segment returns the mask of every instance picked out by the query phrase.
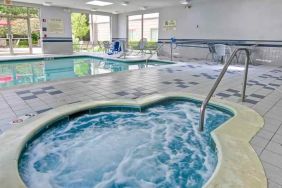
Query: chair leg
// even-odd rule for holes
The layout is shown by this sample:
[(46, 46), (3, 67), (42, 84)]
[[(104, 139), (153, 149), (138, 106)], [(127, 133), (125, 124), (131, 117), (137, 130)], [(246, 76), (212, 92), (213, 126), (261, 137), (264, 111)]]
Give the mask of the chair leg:
[(212, 53), (208, 53), (206, 57), (206, 61), (208, 61), (209, 55)]

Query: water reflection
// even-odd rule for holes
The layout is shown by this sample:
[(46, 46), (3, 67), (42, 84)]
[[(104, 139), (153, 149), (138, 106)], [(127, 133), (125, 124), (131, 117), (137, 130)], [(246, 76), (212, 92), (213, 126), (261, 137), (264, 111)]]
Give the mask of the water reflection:
[(47, 60), (19, 61), (6, 63), (0, 63), (0, 88), (9, 87), (20, 85), (36, 83), (44, 82), (48, 81), (79, 77), (116, 72), (138, 69), (155, 66), (162, 64), (158, 62), (151, 62), (147, 65), (145, 62), (131, 63), (124, 63), (116, 61), (108, 60), (107, 61), (99, 59), (91, 58), (63, 58), (65, 59)]

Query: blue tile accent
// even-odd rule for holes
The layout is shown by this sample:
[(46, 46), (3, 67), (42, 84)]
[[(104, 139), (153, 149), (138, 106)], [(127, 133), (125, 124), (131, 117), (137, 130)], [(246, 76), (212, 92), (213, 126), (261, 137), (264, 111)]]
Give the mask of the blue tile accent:
[(22, 94), (30, 93), (30, 90), (21, 90), (23, 91), (19, 91), (15, 92), (19, 95)]
[(248, 103), (253, 104), (257, 104), (258, 102), (259, 101), (255, 101), (250, 99), (245, 99), (245, 102)]
[(121, 96), (125, 96), (130, 94), (124, 91), (120, 91), (122, 92), (117, 92), (114, 94)]
[(50, 110), (54, 108), (46, 108), (48, 109), (45, 109), (41, 110), (35, 112), (39, 114), (40, 114)]
[(41, 91), (32, 92), (32, 94), (36, 95), (45, 94), (47, 92), (43, 90)]
[(188, 88), (190, 86), (184, 85), (177, 85), (176, 87), (184, 88)]
[(47, 86), (49, 87), (44, 87), (40, 89), (45, 90), (56, 89), (52, 86)]
[(20, 97), (24, 100), (28, 100), (35, 99), (38, 97), (34, 95), (31, 96), (24, 97)]
[(219, 93), (215, 95), (226, 98), (231, 96), (231, 95), (223, 93)]
[(62, 91), (56, 90), (58, 91), (48, 92), (50, 95), (55, 95), (63, 93)]
[(162, 82), (162, 83), (167, 85), (172, 84), (172, 82), (166, 81)]
[(239, 93), (240, 91), (232, 89), (227, 89), (226, 91), (234, 93)]
[(256, 94), (251, 94), (250, 96), (261, 99), (265, 98), (265, 96)]

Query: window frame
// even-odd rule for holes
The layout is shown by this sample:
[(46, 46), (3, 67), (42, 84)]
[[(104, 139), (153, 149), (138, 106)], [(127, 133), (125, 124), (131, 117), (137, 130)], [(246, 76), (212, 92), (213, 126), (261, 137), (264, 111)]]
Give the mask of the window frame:
[[(140, 14), (141, 18), (141, 39), (139, 40), (143, 40), (144, 38), (144, 20), (148, 19), (143, 17), (145, 16), (143, 15), (152, 14), (158, 14), (158, 23), (159, 23), (159, 12), (154, 12), (150, 13), (144, 13), (138, 14), (128, 15), (127, 18), (127, 40), (128, 44), (130, 42), (129, 33), (130, 31), (128, 30), (132, 30), (134, 29), (129, 29), (129, 22), (131, 21), (135, 21), (133, 20), (129, 20), (129, 17), (134, 16), (139, 16)], [(160, 30), (159, 24), (158, 25), (158, 27), (152, 28), (150, 28), (150, 39), (152, 39), (152, 29), (156, 29), (158, 32), (158, 37), (159, 35), (159, 28)], [(151, 19), (155, 19), (153, 18), (148, 18)], [(157, 40), (158, 42), (158, 39)]]

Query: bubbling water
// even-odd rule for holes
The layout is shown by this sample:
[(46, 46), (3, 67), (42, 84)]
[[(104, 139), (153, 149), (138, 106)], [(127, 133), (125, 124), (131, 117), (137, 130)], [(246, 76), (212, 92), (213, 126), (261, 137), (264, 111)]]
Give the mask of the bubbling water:
[(231, 117), (232, 116), (216, 109), (208, 109), (205, 133), (198, 133), (199, 108), (195, 103), (184, 101), (173, 101), (164, 103), (148, 109), (143, 112), (104, 112), (91, 115), (84, 115), (68, 122), (59, 123), (45, 132), (32, 142), (23, 153), (19, 165), (20, 174), (27, 186), (33, 188), (45, 187), (92, 188), (112, 188), (116, 187), (145, 188), (198, 187), (202, 187), (212, 174), (217, 164), (217, 155), (210, 135), (211, 131)]

